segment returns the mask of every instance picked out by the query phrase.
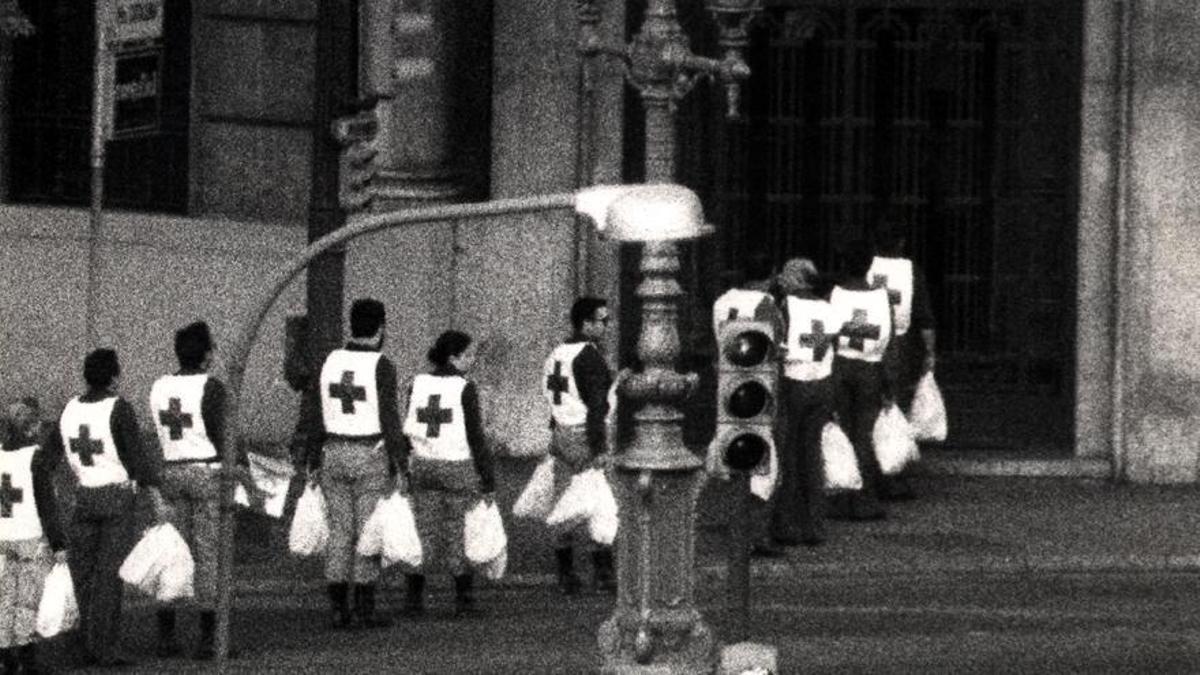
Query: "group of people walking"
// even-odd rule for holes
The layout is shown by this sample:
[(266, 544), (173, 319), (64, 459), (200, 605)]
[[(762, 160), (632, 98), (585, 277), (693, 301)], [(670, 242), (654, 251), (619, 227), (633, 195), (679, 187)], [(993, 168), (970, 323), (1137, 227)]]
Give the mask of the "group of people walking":
[[(906, 414), (920, 377), (935, 367), (935, 329), (926, 284), (920, 268), (904, 255), (905, 237), (899, 228), (888, 228), (878, 232), (874, 244), (859, 240), (845, 246), (840, 277), (821, 273), (809, 258), (790, 259), (777, 271), (765, 253), (752, 253), (744, 262), (741, 281), (715, 300), (713, 312), (715, 329), (731, 318), (749, 318), (772, 322), (776, 329), (780, 358), (779, 397), (782, 403), (775, 436), (780, 481), (769, 502), (760, 501), (759, 529), (753, 551), (757, 556), (782, 556), (784, 546), (821, 544), (826, 540), (825, 519), (872, 520), (887, 517), (883, 501), (914, 498), (913, 490), (903, 475), (883, 476), (873, 442), (873, 431), (882, 409), (896, 402)], [(829, 421), (837, 421), (851, 442), (862, 480), (862, 489), (825, 494), (821, 432)], [(720, 464), (710, 457), (710, 468)]]

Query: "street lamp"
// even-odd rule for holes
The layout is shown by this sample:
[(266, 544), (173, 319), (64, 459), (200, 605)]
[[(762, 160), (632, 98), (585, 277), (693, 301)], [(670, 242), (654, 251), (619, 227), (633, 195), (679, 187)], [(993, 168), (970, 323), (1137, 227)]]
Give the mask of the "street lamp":
[[(683, 291), (676, 277), (681, 265), (676, 241), (706, 235), (708, 228), (694, 227), (691, 236), (674, 236), (665, 231), (656, 237), (645, 236), (640, 268), (642, 280), (634, 294), (641, 300), (641, 330), (636, 351), (644, 371), (624, 380), (619, 395), (635, 409), (632, 440), (616, 458), (616, 493), (623, 518), (618, 553), (619, 593), (613, 615), (601, 626), (598, 637), (604, 672), (712, 672), (716, 664), (716, 643), (694, 603), (695, 514), (697, 501), (705, 480), (702, 461), (684, 447), (679, 405), (696, 387), (698, 375), (676, 373), (673, 366), (679, 354), (678, 305)], [(679, 103), (702, 77), (714, 78), (725, 86), (728, 117), (737, 117), (740, 98), (740, 82), (750, 75), (743, 55), (748, 41), (748, 24), (760, 9), (760, 0), (707, 0), (705, 6), (718, 23), (721, 59), (695, 55), (680, 24), (674, 0), (649, 0), (639, 31), (628, 44), (608, 43), (599, 33), (604, 0), (576, 0), (581, 55), (590, 62), (600, 56), (616, 57), (624, 62), (626, 79), (640, 95), (645, 114), (645, 174), (647, 184), (672, 183), (675, 179), (675, 113)], [(621, 218), (618, 208), (609, 217)]]

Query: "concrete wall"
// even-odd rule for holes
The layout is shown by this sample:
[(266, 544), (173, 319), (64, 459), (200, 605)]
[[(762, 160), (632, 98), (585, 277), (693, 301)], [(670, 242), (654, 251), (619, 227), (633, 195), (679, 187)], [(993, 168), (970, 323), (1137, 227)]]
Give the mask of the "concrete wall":
[[(123, 369), (119, 391), (133, 402), (145, 425), (151, 423), (146, 401), (153, 379), (174, 369), (173, 334), (178, 327), (196, 319), (208, 320), (218, 347), (216, 372), (221, 372), (222, 348), (228, 348), (245, 315), (264, 291), (273, 267), (304, 246), (304, 229), (288, 225), (180, 218), (110, 212), (100, 237), (96, 326), (99, 345), (116, 348)], [(47, 413), (55, 416), (68, 399), (82, 390), (81, 360), (92, 347), (86, 344), (86, 287), (88, 215), (84, 210), (0, 206), (0, 288), (7, 289), (0, 297), (0, 374), (0, 398), (37, 394)], [(283, 325), (285, 314), (303, 312), (303, 276), (293, 284), (266, 321), (248, 367), (243, 398), (243, 429), (247, 438), (258, 441), (286, 440), (294, 423), (295, 395), (282, 380)]]

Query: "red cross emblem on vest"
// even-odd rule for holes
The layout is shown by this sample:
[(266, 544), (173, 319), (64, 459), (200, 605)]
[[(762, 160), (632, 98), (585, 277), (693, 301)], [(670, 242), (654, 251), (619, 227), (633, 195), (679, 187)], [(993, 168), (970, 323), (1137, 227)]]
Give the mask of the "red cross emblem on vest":
[(354, 401), (366, 401), (366, 391), (365, 387), (354, 385), (355, 372), (347, 370), (342, 372), (340, 382), (331, 383), (328, 388), (329, 396), (341, 400), (341, 413), (346, 414), (353, 414), (355, 410)]
[(181, 399), (173, 397), (168, 400), (168, 406), (166, 410), (160, 410), (158, 415), (159, 423), (169, 430), (169, 440), (180, 440), (182, 437), (182, 432), (183, 428), (192, 428), (193, 424), (193, 418), (191, 414), (182, 412)]
[(23, 489), (15, 488), (12, 483), (12, 476), (8, 473), (0, 475), (0, 517), (5, 518), (13, 518), (13, 506), (24, 501)]
[(826, 333), (824, 329), (824, 322), (819, 320), (811, 320), (811, 332), (799, 335), (799, 343), (802, 347), (811, 348), (813, 351), (813, 361), (823, 361), (830, 345), (833, 334)]
[(441, 425), (450, 423), (453, 419), (453, 410), (440, 408), (440, 394), (433, 394), (428, 397), (426, 407), (417, 409), (417, 422), (427, 425), (426, 438), (439, 438)]
[(562, 394), (569, 391), (569, 379), (562, 374), (562, 361), (556, 360), (554, 364), (554, 372), (547, 376), (546, 386), (553, 394), (553, 401), (554, 405), (560, 405), (562, 402)]
[(859, 351), (863, 350), (865, 339), (871, 339), (878, 340), (881, 336), (881, 326), (869, 323), (867, 309), (853, 309), (852, 321), (844, 323), (840, 330), (840, 334), (849, 338), (849, 346)]
[(872, 276), (871, 289), (886, 288), (890, 305), (899, 305), (901, 301), (901, 291), (888, 288), (888, 275), (884, 274), (876, 274)]
[(79, 456), (81, 464), (85, 466), (94, 466), (94, 455), (103, 453), (103, 441), (98, 439), (92, 439), (90, 435), (90, 426), (85, 424), (81, 424), (78, 431), (79, 437), (69, 439), (70, 450)]

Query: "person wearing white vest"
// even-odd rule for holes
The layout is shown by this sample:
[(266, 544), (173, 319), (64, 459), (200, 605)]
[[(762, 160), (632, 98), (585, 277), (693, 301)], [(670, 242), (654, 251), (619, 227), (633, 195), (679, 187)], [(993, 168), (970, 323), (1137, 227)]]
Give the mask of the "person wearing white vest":
[[(567, 341), (555, 347), (545, 361), (541, 375), (541, 390), (550, 410), (551, 439), (549, 453), (554, 456), (556, 501), (573, 476), (594, 466), (604, 467), (609, 460), (606, 418), (610, 410), (609, 394), (613, 385), (613, 375), (600, 350), (608, 327), (609, 311), (605, 299), (582, 296), (573, 303), (570, 313), (573, 334)], [(555, 543), (555, 558), (559, 588), (566, 595), (575, 595), (582, 584), (574, 570), (574, 546), (576, 539), (587, 540), (584, 527), (558, 532)], [(595, 587), (604, 592), (616, 591), (611, 547), (595, 545), (591, 553)]]
[(60, 525), (52, 471), (48, 472), (39, 436), (40, 422), (33, 407), (17, 401), (9, 406), (4, 419), (0, 419), (0, 558), (4, 559), (0, 567), (0, 661), (5, 673), (38, 672), (35, 632), (37, 610), (45, 581), (53, 564), (67, 561), (66, 539)]
[(893, 334), (892, 311), (886, 288), (872, 288), (866, 277), (871, 265), (872, 253), (866, 242), (856, 241), (849, 244), (845, 252), (845, 279), (833, 289), (830, 299), (834, 315), (834, 325), (838, 333), (833, 375), (835, 408), (839, 422), (853, 445), (863, 482), (862, 490), (846, 495), (840, 495), (833, 500), (831, 516), (860, 520), (885, 519), (886, 513), (879, 500), (882, 473), (873, 446), (872, 433), (876, 419), (890, 396), (886, 372), (882, 365)]
[(771, 524), (772, 539), (778, 544), (815, 546), (823, 543), (825, 536), (823, 521), (824, 494), (821, 444), (822, 430), (831, 417), (832, 391), (831, 381), (836, 333), (832, 307), (827, 299), (828, 286), (823, 283), (814, 264), (809, 259), (798, 258), (787, 261), (779, 276), (779, 287), (785, 295), (782, 307), (787, 328), (783, 338), (783, 366), (781, 383), (781, 399), (784, 409), (779, 457), (780, 481), (774, 501)]
[(404, 432), (410, 445), (409, 466), (415, 519), (423, 550), (422, 571), (406, 576), (406, 614), (417, 615), (423, 613), (425, 580), (427, 572), (440, 569), (450, 573), (454, 581), (456, 617), (476, 611), (472, 576), (464, 552), (464, 522), (467, 511), (482, 498), (489, 501), (494, 500), (495, 481), (492, 455), (483, 431), (481, 409), (476, 385), (465, 376), (475, 362), (475, 347), (469, 335), (449, 329), (439, 336), (426, 355), (433, 366), (432, 372), (415, 375), (408, 390)]
[[(199, 609), (200, 634), (193, 656), (198, 659), (213, 659), (217, 594), (217, 562), (219, 547), (220, 481), (222, 466), (226, 393), (223, 383), (208, 373), (214, 348), (208, 325), (201, 320), (179, 329), (174, 336), (174, 351), (179, 367), (176, 373), (159, 377), (152, 386), (149, 398), (150, 413), (163, 454), (163, 494), (172, 508), (171, 521), (188, 545), (195, 563), (193, 604)], [(175, 636), (176, 612), (175, 607), (162, 607), (157, 612), (158, 636), (156, 652), (161, 659), (177, 656), (182, 652)]]
[[(775, 270), (770, 256), (763, 251), (757, 250), (749, 253), (742, 262), (740, 269), (741, 280), (714, 301), (712, 314), (714, 334), (718, 345), (720, 341), (719, 328), (728, 321), (736, 319), (751, 319), (771, 322), (774, 327), (777, 343), (785, 333), (783, 315), (776, 300)], [(781, 557), (786, 552), (773, 541), (770, 524), (772, 507), (772, 501), (761, 499), (756, 497), (753, 501), (751, 520), (755, 527), (751, 554), (757, 557)], [(728, 480), (728, 469), (717, 454), (721, 449), (710, 445), (710, 454), (706, 459), (706, 469), (712, 477)], [(771, 498), (777, 498), (777, 491), (772, 491)], [(777, 417), (776, 422), (777, 427), (783, 421)]]
[[(396, 368), (381, 351), (386, 338), (386, 315), (383, 303), (366, 297), (353, 301), (349, 315), (351, 337), (344, 347), (328, 353), (319, 374), (304, 394), (309, 400), (301, 405), (300, 435), (305, 441), (309, 483), (319, 484), (326, 500), (330, 536), (326, 551), (325, 577), (332, 614), (331, 621), (334, 628), (389, 626), (390, 621), (376, 613), (376, 589), (381, 562), (378, 556), (367, 557), (356, 555), (357, 537), (379, 501), (393, 490), (407, 450), (400, 424)], [(399, 477), (399, 489), (405, 490), (403, 475)], [(349, 603), (353, 586), (353, 615)]]
[(62, 411), (56, 432), (49, 435), (46, 442), (47, 460), (56, 466), (66, 461), (77, 480), (76, 503), (69, 532), (72, 549), (69, 561), (80, 612), (80, 637), (88, 665), (109, 666), (128, 665), (132, 662), (115, 654), (120, 643), (123, 583), (117, 572), (136, 541), (135, 497), (139, 489), (150, 497), (156, 522), (164, 522), (170, 512), (160, 492), (161, 455), (143, 445), (133, 407), (115, 392), (121, 370), (115, 350), (101, 348), (86, 355), (82, 371), (89, 390), (68, 402)]

